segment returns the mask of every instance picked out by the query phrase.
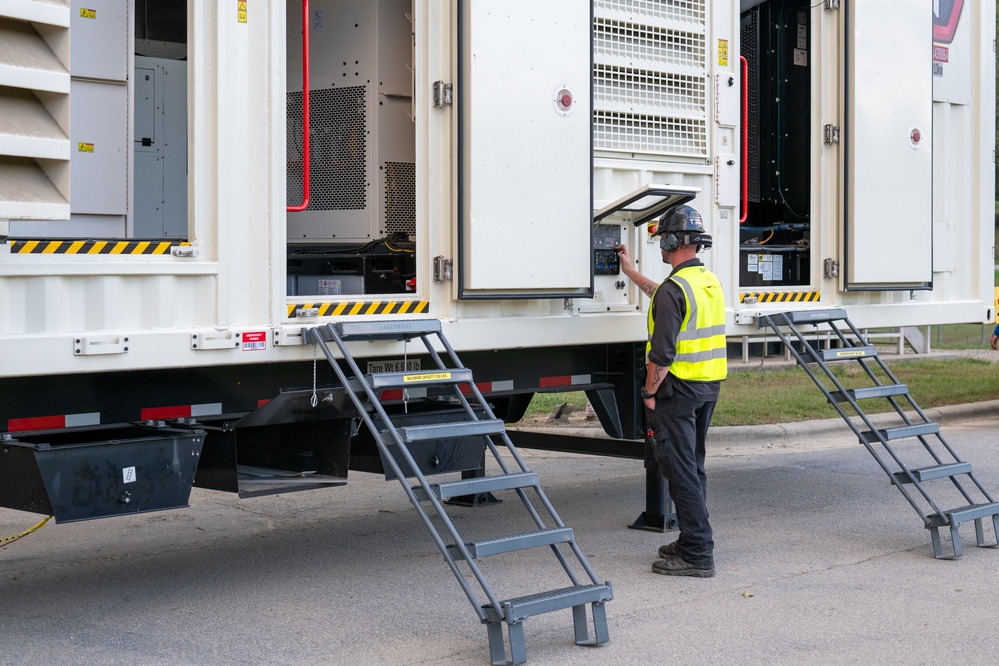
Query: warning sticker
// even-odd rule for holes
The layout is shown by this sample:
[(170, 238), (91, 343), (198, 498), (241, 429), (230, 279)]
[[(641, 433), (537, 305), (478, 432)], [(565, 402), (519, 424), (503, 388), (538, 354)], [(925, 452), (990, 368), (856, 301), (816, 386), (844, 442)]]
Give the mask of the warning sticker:
[(133, 465), (122, 469), (123, 483), (127, 484), (136, 482), (136, 469)]
[(426, 373), (415, 375), (407, 375), (403, 377), (403, 382), (406, 383), (428, 381), (433, 381), (450, 379), (452, 375), (450, 372), (439, 372), (435, 373)]
[(238, 0), (238, 23), (247, 23), (247, 0)]
[(80, 17), (87, 19), (96, 19), (96, 15), (97, 13), (95, 9), (81, 8), (80, 11)]
[(78, 145), (78, 151), (86, 153), (94, 153), (95, 149), (94, 144), (90, 143), (84, 143), (80, 142)]
[(728, 66), (729, 62), (729, 41), (724, 39), (719, 39), (717, 44), (718, 58), (718, 66)]
[(267, 337), (265, 331), (255, 331), (253, 332), (246, 332), (242, 333), (242, 351), (256, 351), (265, 350), (267, 347)]

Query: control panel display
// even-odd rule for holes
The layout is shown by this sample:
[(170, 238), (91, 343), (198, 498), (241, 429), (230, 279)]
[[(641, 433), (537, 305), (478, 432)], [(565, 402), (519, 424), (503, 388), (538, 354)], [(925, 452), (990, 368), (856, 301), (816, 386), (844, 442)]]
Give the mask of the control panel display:
[(621, 225), (608, 225), (598, 224), (593, 231), (594, 275), (620, 275), (619, 259), (614, 247), (621, 243)]

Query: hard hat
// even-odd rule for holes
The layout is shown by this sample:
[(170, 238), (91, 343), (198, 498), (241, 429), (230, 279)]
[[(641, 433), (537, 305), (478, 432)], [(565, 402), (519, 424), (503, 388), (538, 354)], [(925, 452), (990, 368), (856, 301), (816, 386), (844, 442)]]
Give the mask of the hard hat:
[(670, 252), (674, 251), (681, 246), (696, 245), (698, 251), (712, 246), (712, 237), (705, 233), (702, 217), (699, 212), (687, 205), (679, 205), (671, 208), (663, 215), (653, 236), (659, 236), (661, 248), (665, 251)]

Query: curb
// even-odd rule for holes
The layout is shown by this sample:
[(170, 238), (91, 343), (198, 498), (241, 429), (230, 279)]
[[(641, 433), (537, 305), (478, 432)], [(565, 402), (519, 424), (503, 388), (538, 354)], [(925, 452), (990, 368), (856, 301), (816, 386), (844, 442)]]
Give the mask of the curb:
[[(852, 438), (852, 432), (840, 417), (826, 419), (790, 423), (743, 426), (726, 426), (710, 427), (706, 446), (756, 445), (798, 439), (814, 439), (848, 437)], [(930, 420), (939, 424), (954, 423), (999, 417), (999, 400), (983, 402), (923, 409), (923, 411)], [(600, 427), (585, 428), (529, 428), (535, 432), (594, 438), (609, 439)], [(871, 415), (871, 421), (878, 427), (899, 426), (899, 416), (894, 412)], [(906, 412), (913, 422), (922, 422), (916, 412)]]

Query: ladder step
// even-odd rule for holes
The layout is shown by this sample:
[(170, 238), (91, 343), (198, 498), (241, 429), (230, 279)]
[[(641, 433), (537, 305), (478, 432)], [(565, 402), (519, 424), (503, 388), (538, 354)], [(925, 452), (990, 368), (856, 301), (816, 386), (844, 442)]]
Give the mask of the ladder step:
[[(846, 393), (855, 400), (896, 396), (908, 394), (908, 389), (906, 385), (902, 384), (887, 385), (852, 389), (848, 389)], [(847, 402), (847, 399), (841, 391), (835, 391), (830, 394), (833, 399), (837, 402)]]
[[(566, 543), (573, 540), (573, 529), (565, 527), (545, 530), (495, 538), (482, 541), (465, 544), (472, 558), (477, 559), (483, 557), (561, 543)], [(449, 545), (448, 549), (454, 559), (458, 560), (463, 559), (461, 553), (456, 546)]]
[[(563, 588), (501, 601), (501, 604), (505, 610), (503, 620), (509, 623), (519, 622), (531, 616), (592, 603), (604, 603), (613, 599), (613, 593), (609, 584), (592, 584)], [(497, 615), (490, 604), (481, 607), (493, 621), (498, 621)]]
[[(445, 500), (455, 497), (539, 486), (538, 473), (529, 472), (508, 475), (463, 479), (458, 481), (435, 484), (431, 484), (431, 488), (438, 499)], [(421, 487), (414, 487), (413, 491), (423, 500), (427, 499)]]
[[(970, 474), (972, 470), (971, 464), (966, 462), (958, 462), (910, 470), (911, 474), (917, 480), (921, 482), (934, 479), (951, 477), (962, 474)], [(903, 472), (895, 472), (894, 477), (901, 483), (911, 483), (908, 476)]]
[(788, 322), (795, 324), (814, 324), (838, 320), (845, 320), (847, 317), (846, 311), (842, 309), (830, 309), (826, 310), (810, 310), (786, 312), (765, 317), (756, 317), (756, 329), (764, 328), (769, 325), (768, 319), (777, 325), (782, 325)]
[[(939, 425), (935, 422), (915, 425), (884, 429), (877, 430), (885, 440), (891, 440), (935, 434), (939, 434)], [(877, 435), (871, 431), (863, 431), (860, 436), (868, 443), (873, 443), (881, 441)]]
[[(419, 387), (451, 385), (472, 382), (472, 370), (465, 368), (445, 369), (429, 371), (383, 373), (370, 374), (363, 377), (374, 390), (401, 388), (415, 388)], [(359, 391), (359, 387), (353, 379), (351, 379), (351, 388)]]
[[(841, 361), (856, 360), (866, 358), (877, 357), (877, 349), (873, 346), (857, 346), (853, 347), (815, 350), (819, 357), (824, 361)], [(811, 361), (806, 357), (806, 362)]]
[(462, 437), (485, 436), (503, 433), (505, 429), (503, 421), (498, 419), (408, 426), (396, 429), (403, 442), (407, 443), (458, 438)]
[(412, 320), (341, 322), (332, 324), (339, 338), (343, 340), (408, 340), (428, 334), (440, 333), (442, 329), (439, 320)]
[[(987, 517), (999, 515), (999, 503), (984, 503), (982, 504), (975, 504), (944, 511), (944, 515), (936, 514), (932, 514), (927, 517), (929, 521), (928, 528), (950, 525), (958, 525), (967, 522)], [(950, 521), (953, 517), (953, 523)]]

